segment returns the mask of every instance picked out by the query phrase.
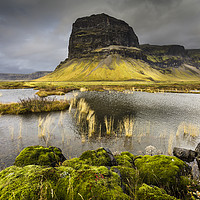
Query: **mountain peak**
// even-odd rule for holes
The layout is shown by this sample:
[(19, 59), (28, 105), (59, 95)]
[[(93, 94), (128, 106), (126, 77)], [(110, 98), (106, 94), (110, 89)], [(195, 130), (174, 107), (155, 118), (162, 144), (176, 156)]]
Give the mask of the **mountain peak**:
[(131, 47), (139, 47), (138, 37), (133, 30), (127, 23), (123, 21), (110, 16), (104, 13), (100, 14), (97, 14), (86, 17), (78, 18), (73, 25), (69, 43), (69, 53), (68, 58), (76, 58), (80, 57), (84, 54), (87, 54), (96, 49), (99, 48), (107, 47), (111, 45), (117, 45)]

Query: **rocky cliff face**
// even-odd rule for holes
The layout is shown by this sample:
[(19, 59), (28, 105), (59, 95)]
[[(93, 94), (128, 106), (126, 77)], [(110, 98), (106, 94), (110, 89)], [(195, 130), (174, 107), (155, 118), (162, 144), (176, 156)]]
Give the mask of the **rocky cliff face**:
[(105, 14), (96, 14), (98, 15), (93, 15), (89, 17), (85, 17), (77, 19), (73, 25), (69, 43), (69, 53), (68, 58), (79, 58), (90, 54), (93, 50), (104, 47), (107, 47), (111, 45), (115, 45), (131, 47), (139, 47), (138, 37), (134, 32), (132, 28), (125, 22), (109, 16)]

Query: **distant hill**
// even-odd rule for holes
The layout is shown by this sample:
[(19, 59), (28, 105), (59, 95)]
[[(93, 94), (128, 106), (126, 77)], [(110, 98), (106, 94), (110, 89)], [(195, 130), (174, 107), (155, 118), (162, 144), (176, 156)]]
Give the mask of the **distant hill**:
[(39, 72), (35, 72), (30, 74), (22, 74), (6, 73), (0, 73), (0, 80), (30, 80), (37, 79), (46, 75), (52, 72), (53, 71), (37, 71)]
[(146, 45), (140, 45), (138, 37), (130, 26), (126, 22), (114, 18), (105, 14), (99, 14), (77, 19), (73, 25), (69, 43), (69, 51), (68, 58), (60, 63), (53, 72), (39, 79), (41, 81), (99, 81), (103, 80), (112, 81), (129, 81), (131, 80), (138, 81), (200, 81), (200, 50), (186, 50), (182, 45), (162, 45), (164, 46), (144, 44)]

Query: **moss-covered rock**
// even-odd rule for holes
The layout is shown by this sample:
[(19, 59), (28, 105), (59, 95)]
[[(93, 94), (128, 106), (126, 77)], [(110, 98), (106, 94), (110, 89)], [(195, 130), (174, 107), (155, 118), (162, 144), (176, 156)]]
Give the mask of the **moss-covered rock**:
[(134, 160), (135, 156), (132, 154), (128, 152), (123, 152), (120, 154), (115, 156), (117, 164), (121, 166), (128, 167), (134, 167)]
[(151, 200), (175, 200), (178, 199), (174, 197), (167, 194), (165, 190), (157, 187), (155, 186), (150, 186), (146, 184), (143, 184), (138, 190), (136, 193), (136, 200), (148, 200), (146, 199)]
[[(0, 172), (0, 199), (34, 199), (50, 199), (67, 200), (75, 199), (79, 200), (86, 199), (95, 199), (100, 200), (108, 199), (114, 200), (135, 199), (141, 200), (145, 199), (152, 200), (162, 199), (167, 200), (175, 200), (176, 198), (185, 199), (193, 199), (192, 195), (198, 193), (200, 187), (198, 182), (195, 182), (188, 177), (189, 171), (186, 164), (182, 161), (175, 157), (167, 156), (135, 156), (128, 152), (123, 152), (119, 155), (115, 156), (116, 160), (112, 157), (112, 153), (108, 149), (101, 148), (94, 151), (86, 151), (78, 158), (67, 160), (57, 167), (49, 167), (51, 161), (52, 151), (59, 157), (61, 151), (57, 148), (50, 147), (48, 148), (38, 146), (26, 148), (22, 151), (15, 162), (24, 167), (12, 166)], [(27, 165), (31, 160), (35, 160), (36, 165)], [(117, 165), (113, 165), (113, 158)], [(46, 166), (39, 166), (40, 163)], [(47, 157), (50, 159), (42, 159)], [(41, 160), (46, 161), (41, 163)]]
[(97, 167), (94, 166), (89, 169), (76, 170), (72, 168), (63, 166), (57, 167), (56, 168), (34, 165), (27, 165), (29, 166), (21, 167), (13, 166), (6, 169), (0, 172), (0, 199), (17, 199), (21, 200), (28, 199), (34, 200), (43, 199), (50, 199), (67, 200), (74, 199), (78, 200), (85, 199), (104, 199), (111, 200), (119, 199), (127, 200), (131, 198), (124, 193), (121, 187), (119, 174), (111, 171), (107, 168), (103, 166)]
[(0, 172), (0, 199), (6, 200), (7, 199), (29, 199), (33, 200), (44, 199), (54, 199), (53, 197), (55, 193), (54, 190), (56, 181), (57, 181), (59, 177), (55, 170), (55, 169), (42, 166), (33, 165), (29, 165), (24, 167), (11, 166)]
[(107, 168), (103, 166), (98, 167), (94, 167), (94, 166), (89, 169), (77, 170), (73, 171), (73, 173), (69, 175), (71, 176), (65, 178), (61, 180), (59, 180), (58, 187), (57, 185), (58, 190), (65, 188), (66, 192), (58, 193), (62, 196), (56, 196), (60, 199), (109, 199), (130, 199), (129, 195), (124, 194), (122, 189), (121, 186), (120, 178), (117, 173), (112, 172)]
[(83, 153), (80, 157), (81, 162), (84, 162), (82, 163), (90, 165), (95, 166), (112, 166), (116, 164), (115, 158), (113, 157), (112, 153), (107, 150), (103, 148), (100, 148), (96, 150), (89, 150)]
[(163, 188), (171, 195), (173, 195), (180, 198), (180, 197), (184, 197), (187, 192), (187, 182), (181, 177), (184, 176), (189, 175), (190, 172), (188, 166), (181, 160), (175, 157), (170, 156), (160, 155), (151, 156), (145, 155), (146, 156), (141, 156), (136, 159), (135, 161), (135, 165), (138, 170), (140, 175), (140, 179), (145, 183), (149, 185), (154, 185)]
[(64, 161), (65, 159), (64, 155), (63, 155), (61, 150), (59, 148), (53, 147), (49, 146), (51, 147), (46, 148), (42, 146), (30, 146), (21, 151), (21, 152), (17, 157), (14, 164), (21, 167), (23, 166), (30, 165), (52, 166), (53, 167), (57, 165), (59, 165), (59, 163)]

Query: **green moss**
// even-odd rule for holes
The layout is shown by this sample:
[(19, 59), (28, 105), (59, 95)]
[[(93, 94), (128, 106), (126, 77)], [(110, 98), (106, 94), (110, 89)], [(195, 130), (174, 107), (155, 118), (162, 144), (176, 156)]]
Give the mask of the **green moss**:
[(74, 159), (66, 160), (64, 161), (62, 165), (65, 166), (70, 167), (77, 170), (82, 169), (87, 169), (91, 168), (90, 165), (84, 164), (85, 163), (78, 158), (72, 158)]
[(34, 200), (41, 199), (55, 199), (52, 197), (54, 194), (54, 187), (55, 189), (54, 183), (58, 180), (59, 176), (58, 175), (53, 168), (46, 168), (41, 166), (29, 165), (29, 166), (22, 167), (24, 168), (14, 166), (7, 168), (4, 170), (0, 172), (0, 199), (30, 199)]
[(145, 183), (151, 185), (153, 185), (164, 188), (169, 194), (179, 197), (183, 197), (187, 192), (187, 186), (186, 182), (182, 180), (181, 176), (183, 175), (187, 175), (189, 174), (189, 170), (186, 164), (178, 158), (169, 156), (161, 155), (151, 156), (145, 155), (147, 156), (142, 156), (138, 157), (135, 161), (135, 165), (138, 170), (140, 175), (140, 179)]
[(115, 157), (118, 165), (124, 166), (127, 167), (134, 167), (134, 160), (135, 156), (132, 154), (128, 152), (123, 152), (119, 155), (116, 155)]
[(111, 166), (111, 159), (108, 154), (105, 150), (104, 148), (100, 148), (96, 150), (89, 150), (85, 152), (80, 156), (80, 160), (84, 163), (88, 165), (97, 166)]
[(50, 147), (46, 148), (42, 146), (32, 146), (24, 149), (17, 157), (14, 164), (21, 167), (21, 166), (32, 165), (39, 165), (50, 166), (54, 166), (59, 164), (59, 162), (63, 162), (65, 159), (60, 149), (59, 149), (55, 147)]
[(136, 200), (148, 200), (146, 199), (151, 200), (176, 200), (176, 198), (167, 194), (165, 190), (157, 187), (155, 186), (151, 187), (151, 186), (144, 184), (138, 189), (138, 190), (136, 194)]
[[(195, 199), (191, 196), (196, 193), (199, 188), (199, 183), (187, 178), (189, 173), (186, 164), (177, 158), (168, 156), (140, 156), (136, 157), (128, 152), (124, 152), (116, 156), (118, 166), (111, 166), (111, 161), (109, 155), (102, 147), (94, 151), (87, 151), (82, 154), (80, 158), (75, 158), (65, 161), (57, 167), (48, 167), (54, 159), (60, 158), (61, 152), (58, 148), (46, 148), (39, 146), (25, 148), (15, 161), (22, 167), (13, 166), (5, 169), (0, 172), (0, 199), (34, 199), (55, 199), (62, 200), (75, 199), (79, 200), (86, 199), (95, 199), (99, 200), (108, 199), (134, 199), (138, 200), (147, 199), (160, 199), (169, 200), (178, 198), (185, 199)], [(47, 166), (32, 165), (27, 165), (32, 159), (37, 164), (45, 165)]]
[(142, 181), (140, 179), (138, 170), (135, 169), (131, 167), (119, 166), (113, 166), (111, 169), (111, 171), (116, 172), (119, 170), (121, 177), (121, 182), (124, 192), (132, 198), (134, 199), (135, 197), (135, 192), (138, 186), (142, 184)]
[(97, 167), (92, 167), (91, 169), (75, 170), (69, 167), (60, 166), (55, 168), (33, 165), (29, 165), (24, 167), (19, 167), (15, 166), (9, 167), (4, 170), (0, 172), (0, 199), (20, 199), (18, 200), (27, 199), (35, 200), (40, 199), (58, 199), (62, 200), (73, 199), (114, 199), (130, 199), (128, 195), (124, 194), (122, 189), (120, 186), (120, 177), (116, 173), (112, 172), (107, 168), (103, 166)]
[(110, 170), (103, 166), (99, 167), (92, 167), (91, 169), (79, 170), (73, 176), (69, 181), (71, 182), (71, 188), (73, 188), (73, 190), (71, 190), (71, 194), (68, 195), (74, 198), (72, 199), (82, 199), (81, 196), (85, 199), (91, 199), (89, 198), (96, 199), (131, 199), (125, 194), (124, 194), (122, 189), (120, 186), (120, 178), (117, 174), (110, 171)]

